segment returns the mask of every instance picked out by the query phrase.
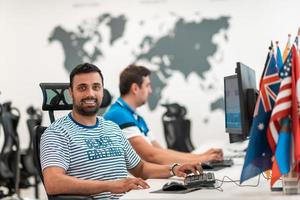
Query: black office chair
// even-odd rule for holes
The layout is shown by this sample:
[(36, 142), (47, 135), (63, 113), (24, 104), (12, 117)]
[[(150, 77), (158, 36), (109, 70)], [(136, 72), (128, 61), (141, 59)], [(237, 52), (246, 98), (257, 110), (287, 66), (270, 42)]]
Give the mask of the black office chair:
[(191, 121), (185, 118), (186, 113), (186, 109), (182, 106), (176, 103), (172, 103), (174, 104), (163, 104), (162, 106), (166, 107), (167, 111), (163, 114), (162, 119), (164, 129), (164, 133), (167, 145), (168, 148), (183, 152), (190, 152), (194, 150), (194, 147), (191, 141), (190, 136), (190, 131)]
[[(33, 161), (33, 138), (35, 135), (35, 127), (42, 124), (42, 111), (32, 106), (29, 106), (27, 110), (27, 115), (28, 113), (29, 117), (26, 122), (27, 124), (29, 135), (29, 142), (27, 148), (21, 150), (20, 155), (20, 161), (21, 159), (20, 168), (20, 188), (22, 189), (30, 187), (34, 187), (35, 189), (35, 198), (39, 199), (39, 193), (38, 184), (40, 181), (39, 174)], [(34, 182), (33, 184), (31, 179), (33, 176)]]
[[(68, 94), (69, 83), (41, 83), (40, 86), (42, 90), (43, 96), (43, 103), (42, 108), (44, 111), (48, 111), (51, 123), (52, 121), (53, 123), (55, 119), (54, 115), (54, 111), (63, 110), (71, 110), (73, 106), (72, 98)], [(43, 181), (43, 176), (40, 163), (40, 140), (42, 135), (47, 127), (41, 126), (37, 126), (35, 131), (36, 135), (33, 137), (34, 153), (34, 158), (35, 164), (37, 168), (42, 181)], [(48, 195), (48, 199), (51, 200), (89, 200), (93, 199), (93, 196), (65, 195)], [(110, 105), (112, 98), (108, 90), (104, 89), (104, 94), (102, 102), (100, 108), (104, 108)]]
[(4, 186), (9, 190), (5, 194), (2, 190), (0, 193), (0, 198), (8, 196), (11, 196), (16, 193), (19, 197), (19, 179), (20, 175), (19, 166), (20, 159), (19, 152), (19, 139), (17, 131), (17, 126), (19, 121), (20, 115), (20, 111), (16, 108), (11, 106), (11, 102), (5, 102), (1, 107), (0, 117), (0, 121), (2, 125), (4, 134), (4, 142), (1, 150), (0, 157), (0, 186)]

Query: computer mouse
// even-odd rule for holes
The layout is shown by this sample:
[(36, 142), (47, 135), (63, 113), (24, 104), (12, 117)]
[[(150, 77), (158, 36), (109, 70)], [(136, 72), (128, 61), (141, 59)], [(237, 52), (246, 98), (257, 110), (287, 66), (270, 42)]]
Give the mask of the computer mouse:
[(203, 170), (209, 170), (214, 168), (213, 165), (212, 165), (209, 163), (201, 163), (201, 166)]
[(162, 190), (165, 191), (177, 191), (186, 190), (187, 188), (186, 186), (181, 183), (173, 181), (172, 181), (170, 182), (169, 182), (163, 185)]

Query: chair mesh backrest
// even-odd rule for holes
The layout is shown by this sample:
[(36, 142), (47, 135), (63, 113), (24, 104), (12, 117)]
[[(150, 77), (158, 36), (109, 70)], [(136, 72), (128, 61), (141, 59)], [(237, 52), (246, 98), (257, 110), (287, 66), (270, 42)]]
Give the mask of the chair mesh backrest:
[[(73, 105), (73, 102), (71, 96), (70, 96), (68, 91), (69, 87), (69, 83), (40, 83), (40, 86), (42, 90), (43, 96), (43, 102), (42, 109), (45, 110), (49, 111), (60, 110), (71, 110)], [(104, 89), (103, 97), (101, 106), (99, 107), (102, 108), (107, 107), (111, 102), (112, 98), (111, 95), (108, 90)]]
[(191, 152), (194, 148), (194, 147), (190, 139), (190, 124), (191, 126), (190, 120), (179, 118), (178, 119), (174, 119), (170, 121), (163, 121), (163, 125), (164, 129), (165, 137), (168, 148), (184, 152)]
[(43, 102), (42, 109), (45, 110), (71, 110), (73, 105), (73, 103), (68, 91), (69, 85), (69, 83), (40, 83), (40, 86), (42, 90), (43, 96)]
[(185, 107), (175, 103), (171, 104), (163, 104), (162, 106), (166, 107), (167, 111), (163, 114), (162, 118), (164, 130), (165, 137), (168, 148), (184, 152), (191, 152), (194, 148), (192, 143), (190, 139), (190, 128), (191, 124), (190, 120), (184, 118), (187, 112)]

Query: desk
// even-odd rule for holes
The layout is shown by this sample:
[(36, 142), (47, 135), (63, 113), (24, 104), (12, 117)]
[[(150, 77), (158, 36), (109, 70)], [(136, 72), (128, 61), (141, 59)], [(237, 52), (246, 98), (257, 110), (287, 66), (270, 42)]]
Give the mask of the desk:
[[(223, 183), (222, 187), (223, 192), (219, 191), (215, 189), (204, 189), (195, 191), (190, 193), (182, 194), (163, 194), (151, 193), (149, 192), (161, 189), (162, 185), (172, 180), (182, 180), (182, 178), (178, 178), (176, 177), (168, 179), (148, 179), (147, 182), (150, 186), (150, 188), (145, 190), (135, 190), (131, 191), (124, 195), (121, 199), (128, 199), (133, 200), (137, 199), (142, 200), (142, 199), (153, 200), (159, 199), (170, 200), (177, 200), (188, 199), (192, 200), (201, 199), (217, 199), (240, 200), (251, 200), (256, 199), (267, 200), (271, 199), (278, 200), (300, 200), (300, 195), (284, 195), (282, 191), (280, 192), (270, 192), (270, 186), (267, 180), (261, 175), (259, 185), (256, 187), (240, 187), (232, 183)], [(226, 168), (218, 171), (214, 171), (216, 179), (222, 180), (225, 175), (229, 177), (234, 180), (239, 180), (243, 164), (243, 160), (240, 158), (238, 159), (234, 159), (235, 165), (229, 168)], [(256, 185), (259, 177), (257, 176), (243, 183), (243, 185)], [(218, 180), (216, 184), (221, 184)]]

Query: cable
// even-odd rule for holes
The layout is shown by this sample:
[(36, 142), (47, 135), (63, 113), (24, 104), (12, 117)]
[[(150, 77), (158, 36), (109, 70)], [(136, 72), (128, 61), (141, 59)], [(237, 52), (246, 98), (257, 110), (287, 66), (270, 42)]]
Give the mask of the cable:
[(264, 179), (265, 178), (267, 180), (271, 179), (270, 178), (266, 176), (264, 172), (262, 173), (261, 173)]
[[(254, 185), (243, 185), (235, 182), (240, 182), (240, 180), (234, 180), (227, 176), (224, 176), (222, 179), (222, 180), (217, 179), (215, 180), (221, 182), (221, 184), (213, 189), (216, 189), (222, 192), (223, 192), (223, 189), (221, 188), (223, 184), (223, 183), (227, 183), (231, 182), (240, 187), (257, 187), (259, 185), (260, 181), (260, 175), (259, 173), (258, 182)], [(225, 181), (225, 178), (229, 179), (229, 181)]]

